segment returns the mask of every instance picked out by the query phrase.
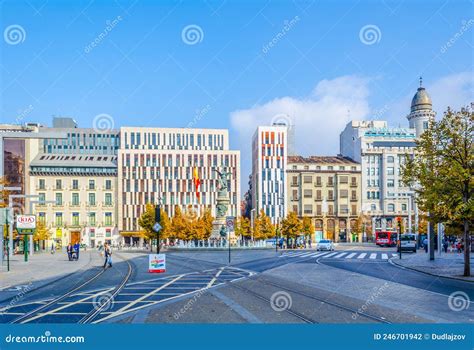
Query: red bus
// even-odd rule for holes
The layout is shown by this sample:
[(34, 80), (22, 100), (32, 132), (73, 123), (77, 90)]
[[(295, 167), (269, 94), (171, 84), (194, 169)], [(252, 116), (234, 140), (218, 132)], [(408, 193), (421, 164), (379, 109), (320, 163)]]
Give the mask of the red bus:
[(376, 239), (375, 241), (377, 246), (389, 246), (391, 247), (396, 246), (397, 242), (397, 232), (393, 231), (377, 231), (376, 234)]

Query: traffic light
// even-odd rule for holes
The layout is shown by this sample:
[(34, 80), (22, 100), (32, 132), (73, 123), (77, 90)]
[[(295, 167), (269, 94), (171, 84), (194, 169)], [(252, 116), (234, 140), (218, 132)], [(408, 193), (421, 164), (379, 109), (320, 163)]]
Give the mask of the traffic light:
[(155, 207), (155, 222), (158, 223), (160, 222), (161, 216), (160, 207), (161, 206), (157, 205)]

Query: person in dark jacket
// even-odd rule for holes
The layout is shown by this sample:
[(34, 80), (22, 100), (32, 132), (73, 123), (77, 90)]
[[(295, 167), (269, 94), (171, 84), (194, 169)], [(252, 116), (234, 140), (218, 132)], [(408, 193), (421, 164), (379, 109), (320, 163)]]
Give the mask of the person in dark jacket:
[(103, 267), (105, 269), (107, 266), (108, 263), (109, 267), (112, 267), (112, 257), (111, 259), (112, 252), (110, 247), (109, 244), (105, 243), (104, 246), (104, 255), (105, 259)]
[(72, 259), (72, 257), (73, 247), (71, 243), (70, 242), (67, 246), (66, 250), (67, 252), (69, 261), (73, 260)]
[(76, 260), (80, 259), (79, 258), (79, 254), (80, 246), (78, 242), (76, 242), (73, 247), (74, 251), (76, 254)]

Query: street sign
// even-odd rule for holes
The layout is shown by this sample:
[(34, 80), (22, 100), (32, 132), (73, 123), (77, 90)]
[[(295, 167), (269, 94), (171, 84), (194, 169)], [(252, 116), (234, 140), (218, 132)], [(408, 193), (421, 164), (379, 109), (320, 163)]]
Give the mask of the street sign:
[(16, 220), (16, 227), (19, 234), (33, 234), (36, 228), (36, 216), (34, 215), (17, 215)]
[(148, 272), (151, 273), (162, 273), (166, 272), (166, 261), (165, 254), (149, 254), (149, 268)]
[(230, 232), (234, 231), (235, 221), (235, 217), (233, 216), (227, 216), (226, 219), (226, 226), (228, 231)]
[(152, 226), (153, 230), (153, 231), (158, 232), (160, 231), (162, 227), (159, 223), (155, 223), (153, 227)]

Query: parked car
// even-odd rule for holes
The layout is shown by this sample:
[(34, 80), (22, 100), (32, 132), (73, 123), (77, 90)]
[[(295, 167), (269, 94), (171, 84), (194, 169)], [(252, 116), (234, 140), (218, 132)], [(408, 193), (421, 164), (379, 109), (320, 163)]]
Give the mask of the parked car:
[(404, 234), (400, 235), (400, 244), (397, 248), (397, 252), (400, 252), (400, 248), (403, 251), (411, 251), (415, 253), (416, 253), (417, 247), (417, 239), (416, 234), (412, 234), (411, 233), (407, 234)]
[(333, 242), (330, 240), (320, 240), (317, 244), (316, 248), (318, 252), (319, 251), (324, 250), (329, 251), (333, 251), (335, 247)]

